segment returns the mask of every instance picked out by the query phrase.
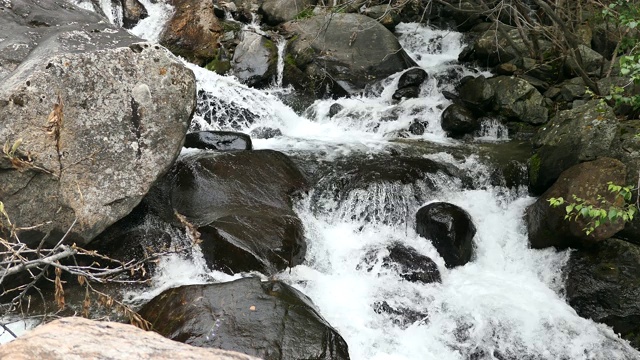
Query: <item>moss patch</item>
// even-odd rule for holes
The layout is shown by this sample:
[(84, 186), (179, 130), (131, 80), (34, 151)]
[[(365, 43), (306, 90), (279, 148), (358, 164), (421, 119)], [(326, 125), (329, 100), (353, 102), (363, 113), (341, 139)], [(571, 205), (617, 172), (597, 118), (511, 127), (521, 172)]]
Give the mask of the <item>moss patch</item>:
[(538, 178), (541, 164), (541, 160), (538, 154), (534, 154), (529, 160), (529, 177), (531, 181), (532, 185), (533, 184), (537, 183)]

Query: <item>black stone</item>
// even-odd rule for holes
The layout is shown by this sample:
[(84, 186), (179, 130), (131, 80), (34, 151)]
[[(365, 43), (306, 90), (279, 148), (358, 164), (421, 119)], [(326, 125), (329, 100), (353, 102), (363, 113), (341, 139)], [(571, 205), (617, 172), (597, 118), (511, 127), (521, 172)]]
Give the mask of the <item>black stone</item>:
[(408, 87), (419, 87), (428, 79), (428, 75), (426, 71), (420, 68), (413, 68), (404, 72), (400, 77), (397, 88), (400, 89)]
[(448, 136), (456, 138), (480, 130), (481, 124), (479, 120), (474, 116), (473, 112), (462, 106), (457, 104), (452, 104), (444, 110), (441, 116), (441, 126)]
[(442, 202), (435, 202), (427, 205), (419, 209), (416, 215), (416, 230), (419, 235), (430, 240), (439, 253), (443, 258), (447, 267), (450, 268), (466, 264), (471, 259), (473, 248), (473, 238), (476, 232), (476, 228), (471, 219), (470, 215), (463, 209), (455, 205)]
[(262, 282), (257, 278), (245, 278), (236, 281), (216, 284), (183, 286), (165, 291), (142, 308), (139, 314), (151, 323), (155, 331), (173, 340), (196, 346), (236, 351), (268, 360), (299, 359), (347, 360), (349, 357), (347, 344), (337, 331), (321, 316), (309, 298), (294, 288), (279, 281)]
[(244, 133), (224, 131), (201, 131), (197, 132), (186, 134), (184, 147), (189, 148), (193, 148), (222, 151), (239, 150), (252, 150), (252, 146), (251, 137)]

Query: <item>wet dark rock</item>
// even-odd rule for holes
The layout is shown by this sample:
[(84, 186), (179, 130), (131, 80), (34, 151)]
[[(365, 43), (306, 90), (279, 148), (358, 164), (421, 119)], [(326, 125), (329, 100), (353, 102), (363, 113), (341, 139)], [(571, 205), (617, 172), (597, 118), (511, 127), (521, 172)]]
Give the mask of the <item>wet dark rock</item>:
[(182, 215), (192, 224), (196, 226), (207, 225), (220, 218), (244, 213), (257, 207), (264, 206), (290, 211), (292, 202), (289, 194), (306, 188), (306, 180), (292, 161), (284, 154), (271, 150), (250, 151), (188, 154), (178, 159), (173, 167), (154, 187), (145, 200), (153, 211), (157, 213), (166, 221), (180, 226), (181, 222), (175, 217), (174, 212)]
[(597, 100), (593, 100), (577, 108), (558, 112), (554, 119), (539, 130), (534, 139), (534, 146), (538, 149), (536, 154), (530, 159), (529, 170), (530, 190), (535, 194), (541, 194), (550, 187), (563, 171), (581, 162), (593, 160), (601, 156), (615, 157), (613, 153), (615, 149), (615, 139), (618, 133), (620, 124), (611, 108)]
[(251, 136), (243, 133), (226, 131), (200, 131), (187, 134), (185, 140), (184, 147), (189, 148), (193, 148), (209, 150), (227, 151), (240, 150), (252, 150)]
[(473, 249), (473, 238), (476, 232), (476, 229), (470, 216), (465, 210), (455, 205), (442, 202), (435, 202), (420, 208), (416, 214), (416, 230), (419, 235), (430, 240), (439, 253), (443, 258), (447, 267), (451, 268), (465, 264), (470, 261)]
[(425, 126), (422, 122), (418, 121), (413, 121), (409, 128), (409, 132), (414, 135), (423, 135), (425, 131)]
[(341, 111), (342, 111), (344, 107), (341, 105), (337, 103), (335, 103), (331, 105), (329, 111), (329, 117), (332, 117), (339, 113)]
[(275, 44), (264, 36), (251, 31), (243, 31), (241, 37), (241, 42), (236, 46), (231, 65), (234, 71), (234, 75), (242, 82), (250, 86), (259, 87), (269, 86), (277, 72), (277, 50)]
[(468, 108), (455, 104), (455, 103), (448, 106), (441, 115), (441, 125), (443, 130), (451, 137), (457, 138), (474, 132), (480, 130), (481, 126), (480, 122)]
[[(509, 42), (504, 35), (493, 27), (481, 33), (476, 39), (473, 45), (474, 52), (473, 56), (481, 65), (493, 67), (501, 63), (504, 63), (521, 58), (523, 54), (527, 54), (528, 52), (526, 45), (519, 31), (514, 27), (509, 27), (505, 26), (504, 29), (511, 40)], [(553, 51), (553, 44), (549, 41), (541, 39), (538, 42), (541, 52), (546, 53)], [(525, 32), (525, 36), (530, 35)]]
[(282, 136), (282, 133), (280, 129), (267, 127), (260, 127), (253, 129), (250, 134), (253, 138), (260, 139), (269, 139), (277, 137)]
[(416, 86), (409, 86), (411, 87), (406, 87), (396, 90), (392, 96), (393, 99), (397, 101), (401, 100), (403, 98), (415, 98), (419, 97), (420, 93), (420, 88)]
[(196, 113), (202, 117), (207, 123), (225, 128), (231, 128), (237, 130), (245, 128), (254, 123), (259, 116), (249, 110), (245, 104), (232, 102), (231, 103), (221, 102), (219, 98), (214, 94), (202, 90), (198, 90), (198, 95)]
[(393, 270), (402, 278), (411, 282), (420, 282), (426, 284), (437, 282), (441, 282), (441, 276), (437, 266), (433, 260), (427, 256), (420, 254), (414, 248), (408, 247), (400, 243), (394, 243), (381, 250), (375, 249), (368, 252), (363, 259), (362, 263), (357, 266), (357, 269), (365, 268), (367, 271), (371, 271), (378, 262), (378, 255), (381, 251), (386, 252), (381, 264), (382, 268)]
[(239, 215), (225, 216), (208, 225), (197, 228), (200, 235), (202, 253), (209, 267), (230, 274), (243, 272), (258, 271), (263, 274), (270, 275), (287, 268), (301, 264), (304, 260), (307, 245), (304, 236), (304, 229), (300, 219), (291, 212), (269, 207), (258, 207)]
[(333, 359), (338, 360), (349, 359), (348, 346), (342, 337), (322, 317), (309, 298), (290, 286), (278, 281), (262, 282), (257, 278), (245, 278), (236, 281), (216, 284), (183, 286), (165, 291), (142, 308), (139, 313), (142, 317), (151, 322), (155, 331), (173, 340), (196, 346), (238, 351), (268, 360), (293, 359)]
[(477, 115), (482, 115), (488, 111), (492, 110), (495, 97), (495, 90), (488, 82), (484, 76), (479, 76), (475, 78), (464, 78), (460, 80), (461, 85), (457, 88), (460, 100), (464, 102), (464, 105), (473, 111)]
[(421, 282), (426, 284), (436, 282), (441, 282), (441, 277), (436, 264), (428, 257), (419, 253), (415, 249), (396, 243), (388, 247), (389, 255), (383, 258), (383, 266), (393, 268), (398, 272), (401, 277), (408, 281), (415, 282)]
[(398, 89), (409, 87), (419, 87), (428, 79), (428, 75), (426, 71), (421, 68), (414, 68), (406, 71), (401, 75), (397, 85)]
[[(288, 22), (283, 25), (284, 30), (292, 34), (297, 35), (290, 45), (291, 54), (295, 59), (297, 67), (312, 78), (320, 79), (331, 78), (345, 91), (349, 93), (360, 91), (366, 86), (400, 71), (416, 65), (401, 47), (395, 35), (378, 22), (364, 15), (347, 13), (333, 13), (326, 15), (313, 16), (302, 20)], [(327, 48), (333, 49), (329, 54)], [(327, 28), (326, 23), (332, 24)]]
[(612, 181), (615, 185), (624, 183), (627, 172), (624, 164), (617, 160), (609, 158), (600, 158), (596, 160), (576, 165), (563, 172), (555, 183), (532, 205), (527, 209), (527, 225), (530, 245), (534, 248), (543, 248), (553, 246), (560, 248), (573, 247), (578, 248), (592, 245), (602, 241), (612, 236), (624, 228), (624, 223), (621, 218), (613, 222), (605, 222), (595, 229), (590, 235), (586, 234), (584, 229), (588, 226), (588, 220), (582, 217), (572, 221), (565, 220), (565, 206), (553, 207), (549, 205), (548, 199), (562, 197), (569, 202), (573, 201), (573, 195), (583, 199), (590, 204), (598, 205), (600, 196), (611, 204), (622, 205), (622, 199), (616, 198), (616, 194), (608, 191), (607, 182)]
[(630, 342), (633, 347), (640, 349), (640, 282), (640, 246), (616, 239), (608, 239), (598, 244), (592, 249), (576, 251), (572, 253), (566, 268), (566, 284), (567, 300), (580, 316), (611, 326), (614, 332)]
[(179, 214), (200, 232), (201, 244), (205, 258), (211, 267), (230, 273), (246, 271), (261, 271), (267, 275), (301, 263), (304, 258), (306, 246), (300, 221), (292, 209), (291, 193), (306, 189), (306, 179), (286, 155), (272, 150), (258, 150), (254, 151), (216, 152), (188, 154), (180, 158), (173, 168), (153, 189), (145, 199), (145, 203), (165, 221), (176, 226), (183, 226), (183, 221), (174, 214)]
[(393, 307), (386, 301), (378, 301), (373, 304), (373, 310), (378, 314), (385, 314), (391, 317), (393, 323), (401, 328), (405, 328), (417, 322), (424, 322), (429, 318), (427, 313), (418, 311), (404, 307)]

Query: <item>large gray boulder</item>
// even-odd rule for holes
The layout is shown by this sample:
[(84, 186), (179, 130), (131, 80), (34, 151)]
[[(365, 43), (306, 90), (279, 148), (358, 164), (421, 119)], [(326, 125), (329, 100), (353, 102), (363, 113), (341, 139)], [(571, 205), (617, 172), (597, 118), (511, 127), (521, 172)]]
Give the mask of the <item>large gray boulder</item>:
[(319, 81), (328, 77), (332, 79), (345, 91), (352, 92), (363, 89), (366, 85), (395, 73), (416, 65), (401, 47), (395, 35), (378, 22), (364, 15), (345, 13), (333, 13), (325, 15), (314, 16), (303, 20), (288, 22), (283, 25), (284, 29), (295, 36), (290, 46), (291, 52), (297, 67), (313, 78)]
[(530, 189), (536, 194), (540, 194), (550, 187), (563, 171), (581, 162), (593, 160), (600, 156), (616, 157), (613, 151), (616, 147), (615, 141), (620, 124), (611, 108), (597, 100), (592, 100), (584, 105), (568, 110), (558, 112), (554, 119), (539, 130), (534, 140), (534, 145), (537, 149), (537, 153), (530, 159), (529, 170)]
[(318, 1), (315, 0), (265, 0), (260, 9), (266, 23), (270, 25), (276, 25), (287, 21), (294, 20), (295, 18), (305, 13), (302, 12), (310, 12)]
[(9, 40), (0, 44), (0, 142), (11, 145), (21, 143), (15, 152), (0, 157), (0, 198), (16, 226), (33, 228), (19, 233), (22, 241), (35, 246), (47, 232), (54, 242), (76, 221), (68, 239), (81, 245), (85, 244), (107, 227), (130, 212), (139, 202), (159, 176), (167, 171), (179, 153), (195, 104), (195, 76), (167, 51), (159, 46), (145, 43), (125, 31), (113, 28), (97, 15), (62, 2), (13, 0), (10, 7), (0, 2), (0, 33)]
[(543, 97), (538, 90), (525, 80), (517, 77), (501, 76), (487, 79), (487, 83), (493, 88), (495, 93), (494, 104), (494, 111), (503, 116), (511, 120), (537, 125), (547, 122), (548, 118), (548, 110), (543, 105)]
[(153, 360), (174, 359), (178, 357), (185, 360), (198, 360), (202, 359), (219, 360), (258, 360), (253, 357), (235, 352), (216, 349), (203, 349), (167, 339), (153, 332), (142, 330), (131, 325), (109, 322), (101, 322), (77, 317), (61, 318), (39, 327), (11, 342), (0, 347), (0, 358), (4, 359), (25, 360), (35, 359), (58, 360), (115, 359), (142, 359)]

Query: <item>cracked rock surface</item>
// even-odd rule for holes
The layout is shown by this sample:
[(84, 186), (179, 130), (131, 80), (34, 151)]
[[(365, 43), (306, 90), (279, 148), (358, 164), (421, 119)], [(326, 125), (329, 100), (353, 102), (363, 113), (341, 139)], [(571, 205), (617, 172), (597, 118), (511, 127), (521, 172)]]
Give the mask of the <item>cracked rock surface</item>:
[(130, 212), (140, 201), (157, 178), (169, 168), (179, 153), (195, 106), (195, 79), (193, 73), (161, 46), (145, 43), (123, 30), (114, 28), (96, 14), (75, 7), (63, 1), (14, 0), (0, 3), (0, 122), (0, 143), (19, 144), (14, 152), (0, 156), (0, 197), (15, 226), (35, 228), (18, 233), (24, 243), (35, 245), (48, 233), (50, 241), (56, 242), (76, 220), (68, 240), (83, 246), (110, 225)]

